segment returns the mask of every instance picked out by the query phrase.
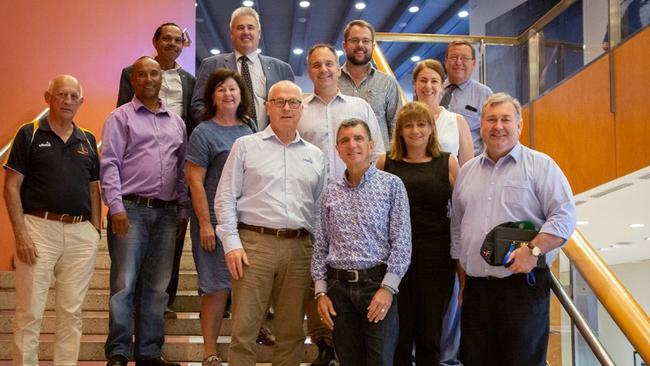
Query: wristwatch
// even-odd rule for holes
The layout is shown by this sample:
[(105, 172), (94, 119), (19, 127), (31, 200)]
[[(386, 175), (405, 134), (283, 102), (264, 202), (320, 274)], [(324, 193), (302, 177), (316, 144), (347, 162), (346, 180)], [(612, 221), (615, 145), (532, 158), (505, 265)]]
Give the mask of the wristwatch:
[(528, 245), (528, 246), (531, 250), (531, 252), (533, 256), (539, 258), (542, 253), (540, 248), (529, 242)]

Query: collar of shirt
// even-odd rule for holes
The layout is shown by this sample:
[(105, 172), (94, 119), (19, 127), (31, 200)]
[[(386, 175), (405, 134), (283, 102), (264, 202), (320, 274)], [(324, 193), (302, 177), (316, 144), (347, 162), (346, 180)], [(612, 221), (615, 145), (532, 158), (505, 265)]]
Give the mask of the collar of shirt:
[[(278, 142), (282, 142), (281, 141), (277, 136), (273, 130), (270, 124), (261, 132), (262, 134), (261, 136), (263, 140), (266, 140), (272, 137), (274, 137)], [(299, 143), (303, 143), (304, 145), (304, 141), (301, 137), (298, 131), (296, 129), (295, 133), (295, 137), (289, 145)]]
[[(500, 160), (505, 159), (509, 157), (516, 163), (521, 160), (522, 152), (522, 146), (518, 141), (517, 144), (504, 156), (499, 159)], [(493, 161), (488, 155), (485, 149), (480, 156), (480, 162), (482, 165), (488, 163), (495, 166), (498, 162)]]
[(324, 104), (330, 104), (337, 100), (338, 99), (342, 100), (344, 102), (348, 102), (349, 98), (350, 97), (341, 93), (340, 88), (339, 90), (338, 88), (337, 93), (333, 99), (328, 103), (324, 103), (326, 102), (318, 95), (314, 93), (310, 94), (304, 98), (303, 103), (304, 105), (310, 104), (315, 100), (320, 102)]
[(370, 163), (370, 164), (369, 168), (365, 171), (358, 185), (359, 186), (355, 186), (351, 185), (347, 178), (347, 168), (345, 172), (342, 179), (339, 182), (342, 186), (350, 188), (359, 188), (361, 187), (376, 174), (377, 170), (377, 169), (374, 164)]
[[(251, 64), (254, 64), (257, 60), (259, 56), (258, 52), (256, 51), (252, 52), (252, 53), (245, 55), (249, 60)], [(239, 58), (245, 54), (239, 53), (239, 52), (235, 50), (234, 52), (235, 54), (235, 61), (238, 62), (239, 62)]]
[[(39, 121), (39, 125), (38, 129), (44, 131), (49, 132), (53, 132), (50, 126), (49, 120), (48, 120), (47, 116), (45, 116)], [(78, 140), (84, 140), (85, 136), (82, 130), (78, 127), (76, 125), (74, 122), (72, 122), (73, 126), (73, 132), (71, 136), (73, 136)], [(67, 141), (70, 142), (70, 140)]]
[[(471, 78), (460, 84), (456, 84), (457, 86), (460, 90), (464, 90), (470, 83), (472, 80)], [(444, 90), (445, 89), (451, 84), (449, 81), (449, 79), (446, 79), (443, 85)]]
[(164, 101), (159, 98), (158, 99), (158, 100), (160, 104), (160, 108), (155, 112), (154, 112), (150, 110), (141, 102), (137, 96), (134, 96), (133, 101), (134, 111), (138, 111), (144, 108), (147, 111), (154, 114), (158, 114), (162, 113), (169, 114), (169, 113), (165, 104)]
[[(376, 69), (371, 61), (367, 64), (369, 65), (369, 69), (366, 75), (373, 75), (376, 70)], [(351, 78), (348, 68), (347, 69), (348, 62), (346, 61), (341, 68), (341, 71), (345, 73), (347, 76)]]

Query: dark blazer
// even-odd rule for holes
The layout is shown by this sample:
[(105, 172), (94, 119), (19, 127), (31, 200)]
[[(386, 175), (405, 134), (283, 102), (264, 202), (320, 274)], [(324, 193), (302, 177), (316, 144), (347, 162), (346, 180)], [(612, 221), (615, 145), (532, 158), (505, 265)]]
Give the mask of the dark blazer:
[[(203, 99), (204, 88), (210, 75), (218, 68), (226, 68), (237, 71), (237, 63), (235, 59), (235, 52), (231, 53), (221, 54), (206, 58), (202, 61), (197, 74), (197, 79), (192, 97), (191, 108), (194, 118), (198, 120), (204, 106)], [(279, 81), (284, 80), (294, 81), (294, 74), (289, 64), (278, 59), (269, 56), (259, 55), (260, 60), (266, 79), (266, 91), (268, 92), (271, 86)]]
[[(195, 86), (195, 77), (185, 70), (180, 67), (179, 72), (181, 79), (182, 87), (183, 109), (183, 115), (180, 116), (185, 122), (187, 133), (187, 137), (189, 138), (191, 132), (196, 127), (197, 123), (190, 112), (191, 100), (192, 92)], [(130, 82), (131, 76), (132, 66), (127, 66), (122, 71), (120, 81), (119, 92), (117, 102), (117, 107), (118, 107), (131, 101), (134, 95), (134, 90)]]

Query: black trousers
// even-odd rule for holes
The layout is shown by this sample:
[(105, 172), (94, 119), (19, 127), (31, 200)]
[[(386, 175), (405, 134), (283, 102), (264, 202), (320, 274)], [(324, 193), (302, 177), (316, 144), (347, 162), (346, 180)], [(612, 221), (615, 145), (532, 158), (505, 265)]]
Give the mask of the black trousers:
[(467, 276), (463, 296), (461, 316), (461, 360), (465, 366), (483, 365), (520, 366), (545, 366), (549, 332), (549, 315), (550, 273), (548, 268), (540, 269), (533, 269), (537, 283), (533, 286), (529, 285), (525, 274), (515, 274), (503, 279), (497, 279)]

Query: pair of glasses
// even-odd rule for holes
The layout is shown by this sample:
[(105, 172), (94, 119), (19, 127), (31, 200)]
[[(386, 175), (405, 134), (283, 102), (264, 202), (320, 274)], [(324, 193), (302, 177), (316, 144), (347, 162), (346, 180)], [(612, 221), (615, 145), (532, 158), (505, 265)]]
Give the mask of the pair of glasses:
[(287, 99), (278, 98), (274, 99), (271, 99), (267, 101), (273, 103), (274, 106), (278, 108), (284, 108), (285, 104), (287, 104), (288, 103), (290, 108), (293, 109), (297, 109), (301, 106), (301, 101), (297, 99)]
[(456, 61), (460, 60), (464, 63), (466, 63), (473, 59), (472, 57), (462, 55), (464, 56), (451, 56), (447, 58), (449, 60), (453, 62), (458, 62)]
[(351, 44), (361, 44), (365, 46), (367, 46), (373, 43), (373, 40), (366, 38), (362, 39), (356, 38), (351, 38), (347, 39), (347, 42)]

